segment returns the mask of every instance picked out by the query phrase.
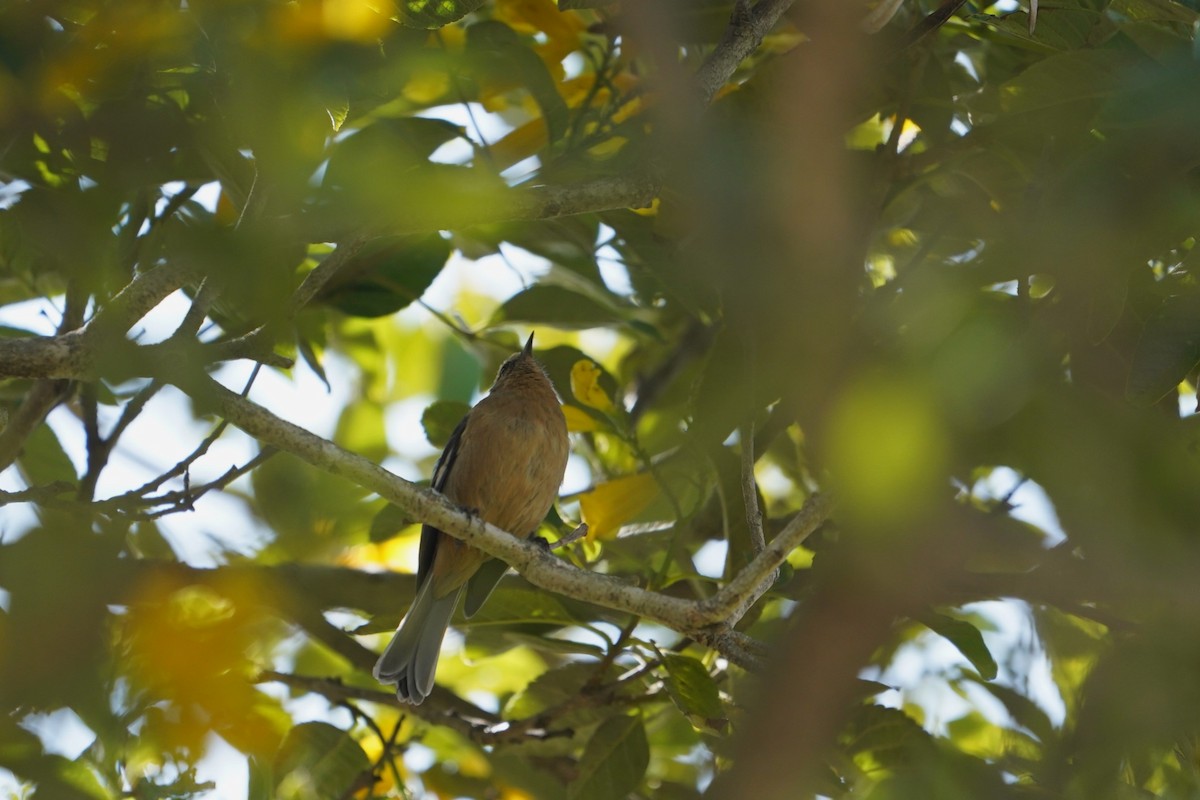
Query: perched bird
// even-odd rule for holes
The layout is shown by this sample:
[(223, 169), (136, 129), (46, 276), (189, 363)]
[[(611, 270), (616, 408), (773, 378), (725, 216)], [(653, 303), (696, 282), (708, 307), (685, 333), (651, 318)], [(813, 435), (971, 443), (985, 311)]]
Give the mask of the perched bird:
[[(491, 524), (525, 539), (533, 534), (556, 498), (567, 464), (569, 444), (565, 418), (551, 381), (532, 353), (532, 333), (522, 351), (505, 360), (488, 395), (478, 402), (458, 425), (435, 466), (432, 485), (450, 500)], [(426, 524), (421, 533), (416, 592), (412, 606), (374, 668), (374, 676), (383, 684), (396, 684), (399, 700), (419, 705), (431, 692), (441, 644), (461, 594), (466, 594), (465, 614), (475, 613), (504, 573), (503, 562), (494, 562), (499, 568), (480, 569), (490, 557)]]

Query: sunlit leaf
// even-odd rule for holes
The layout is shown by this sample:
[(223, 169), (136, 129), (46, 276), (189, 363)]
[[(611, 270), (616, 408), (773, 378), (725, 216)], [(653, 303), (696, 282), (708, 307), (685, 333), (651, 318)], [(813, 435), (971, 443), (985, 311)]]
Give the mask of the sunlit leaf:
[(605, 423), (578, 407), (570, 405), (563, 405), (563, 412), (566, 419), (568, 431), (574, 433), (592, 432), (605, 429), (608, 427)]
[(575, 398), (584, 405), (605, 413), (611, 413), (615, 411), (612, 399), (599, 385), (599, 380), (601, 372), (598, 366), (590, 360), (579, 360), (571, 369), (571, 391)]
[(397, 20), (403, 24), (413, 27), (434, 29), (442, 27), (458, 20), (480, 7), (484, 0), (397, 0)]
[(588, 538), (603, 540), (615, 536), (623, 525), (637, 517), (662, 491), (656, 478), (651, 473), (643, 473), (613, 479), (600, 484), (579, 496), (582, 519), (589, 527)]

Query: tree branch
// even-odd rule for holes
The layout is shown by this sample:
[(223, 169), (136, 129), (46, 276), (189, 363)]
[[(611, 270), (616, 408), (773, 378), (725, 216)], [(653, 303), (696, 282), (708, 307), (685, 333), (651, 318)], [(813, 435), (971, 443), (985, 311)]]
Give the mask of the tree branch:
[(756, 50), (787, 9), (793, 4), (793, 0), (760, 0), (751, 9), (746, 1), (735, 3), (732, 19), (721, 40), (696, 73), (695, 79), (703, 104), (707, 105), (721, 88), (727, 83), (743, 60)]
[(828, 495), (814, 494), (809, 496), (803, 507), (761, 553), (713, 596), (704, 602), (706, 606), (705, 615), (716, 621), (724, 621), (731, 625), (739, 620), (772, 585), (776, 571), (790, 553), (801, 544), (827, 520), (832, 513), (833, 501)]
[(76, 379), (89, 377), (95, 366), (98, 348), (104, 345), (106, 337), (122, 334), (169, 295), (183, 285), (191, 270), (182, 266), (167, 264), (139, 274), (82, 328), (51, 337), (34, 337), (14, 339), (0, 339), (0, 377), (13, 377), (55, 379), (69, 378)]
[[(185, 375), (176, 383), (197, 402), (198, 406), (210, 408), (262, 442), (288, 452), (321, 469), (345, 477), (406, 510), (419, 519), (514, 567), (526, 580), (542, 589), (656, 621), (684, 634), (724, 647), (733, 640), (712, 636), (735, 622), (770, 586), (765, 581), (794, 547), (804, 540), (830, 514), (831, 504), (823, 496), (813, 495), (806, 506), (753, 562), (722, 590), (707, 600), (693, 601), (649, 591), (615, 577), (581, 570), (554, 557), (544, 548), (514, 536), (459, 509), (441, 495), (404, 480), (372, 462), (281, 419), (205, 376)], [(748, 661), (743, 650), (719, 650), (743, 664)]]
[[(14, 462), (21, 451), (23, 444), (36, 427), (43, 422), (48, 413), (70, 393), (70, 382), (55, 380), (40, 380), (32, 387), (0, 433), (0, 471), (4, 470)], [(4, 340), (0, 340), (0, 357), (1, 359)]]

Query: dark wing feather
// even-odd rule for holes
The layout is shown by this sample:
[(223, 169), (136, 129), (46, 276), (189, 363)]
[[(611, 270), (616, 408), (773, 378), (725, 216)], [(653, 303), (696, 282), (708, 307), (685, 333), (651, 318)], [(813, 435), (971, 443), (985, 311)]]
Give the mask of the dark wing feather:
[[(436, 464), (432, 479), (432, 488), (439, 492), (443, 492), (460, 450), (462, 436), (470, 416), (469, 412), (456, 426)], [(423, 525), (420, 542), (417, 577), (418, 586), (423, 583), (432, 566), (436, 552), (437, 544), (441, 532), (429, 525)]]
[(464, 606), (464, 615), (468, 618), (472, 617), (489, 597), (508, 570), (508, 564), (499, 559), (489, 558), (468, 581)]

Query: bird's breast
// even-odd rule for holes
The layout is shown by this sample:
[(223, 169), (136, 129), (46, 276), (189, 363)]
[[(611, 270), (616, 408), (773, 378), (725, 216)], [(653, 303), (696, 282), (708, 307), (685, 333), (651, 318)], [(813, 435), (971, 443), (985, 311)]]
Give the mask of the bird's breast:
[(522, 537), (530, 535), (545, 516), (556, 497), (564, 473), (569, 448), (565, 425), (556, 402), (552, 410), (534, 407), (481, 405), (474, 410), (465, 430), (457, 459), (447, 482), (446, 495), (456, 503), (474, 511), (488, 522)]

